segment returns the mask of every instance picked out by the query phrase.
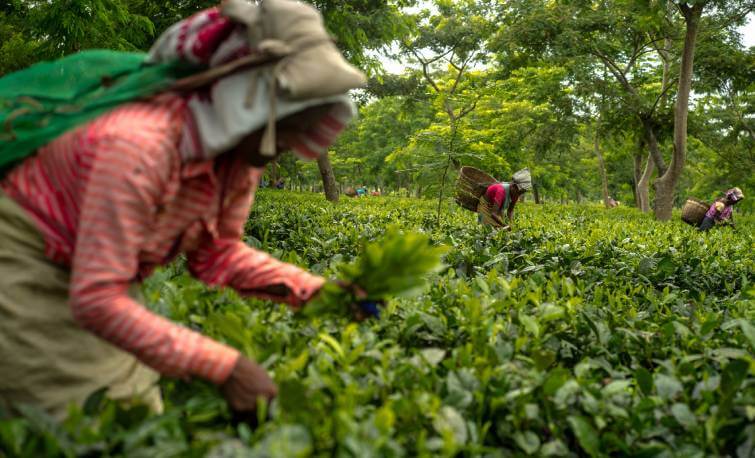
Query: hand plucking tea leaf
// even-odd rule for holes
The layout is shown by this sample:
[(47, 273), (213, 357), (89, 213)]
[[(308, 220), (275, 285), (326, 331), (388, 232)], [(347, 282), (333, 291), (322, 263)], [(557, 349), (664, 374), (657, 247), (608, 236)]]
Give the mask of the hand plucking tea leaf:
[(431, 245), (426, 234), (410, 232), (404, 233), (391, 227), (381, 239), (363, 245), (360, 256), (353, 262), (339, 267), (338, 271), (340, 280), (327, 283), (312, 302), (304, 309), (306, 314), (340, 313), (349, 309), (357, 320), (371, 316), (379, 316), (379, 307), (390, 297), (405, 297), (417, 294), (425, 285), (427, 276), (442, 269), (441, 257), (446, 251), (446, 247)]

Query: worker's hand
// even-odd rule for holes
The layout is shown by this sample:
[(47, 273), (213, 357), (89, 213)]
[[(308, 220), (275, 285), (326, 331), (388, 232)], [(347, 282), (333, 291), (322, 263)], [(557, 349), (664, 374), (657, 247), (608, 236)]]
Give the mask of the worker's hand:
[(269, 401), (273, 399), (277, 394), (277, 387), (273, 381), (262, 367), (252, 361), (244, 356), (240, 356), (229, 378), (220, 388), (222, 393), (231, 409), (235, 412), (254, 412), (257, 408), (258, 399)]
[(366, 319), (371, 317), (378, 318), (380, 317), (380, 308), (384, 305), (383, 301), (361, 300), (352, 305), (352, 312), (356, 321), (362, 321)]
[(379, 318), (380, 314), (379, 307), (384, 305), (383, 301), (368, 300), (366, 291), (358, 285), (338, 280), (335, 282), (342, 288), (349, 292), (354, 300), (350, 303), (350, 307), (353, 316), (356, 321), (362, 321), (371, 317)]
[(499, 215), (496, 214), (491, 212), (490, 215), (491, 219), (500, 227), (503, 227), (505, 224)]

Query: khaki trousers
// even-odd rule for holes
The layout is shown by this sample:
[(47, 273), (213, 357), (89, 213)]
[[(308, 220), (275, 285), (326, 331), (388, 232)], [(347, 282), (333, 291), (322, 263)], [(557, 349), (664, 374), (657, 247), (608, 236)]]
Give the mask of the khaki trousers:
[(42, 408), (58, 419), (65, 417), (71, 404), (82, 405), (89, 395), (100, 388), (108, 387), (107, 396), (120, 401), (145, 403), (157, 412), (162, 411), (162, 401), (157, 383), (159, 375), (133, 357), (78, 326), (73, 319), (68, 303), (70, 276), (68, 269), (53, 263), (44, 255), (45, 243), (34, 223), (14, 201), (0, 192), (0, 404), (10, 409), (18, 403), (33, 404)]

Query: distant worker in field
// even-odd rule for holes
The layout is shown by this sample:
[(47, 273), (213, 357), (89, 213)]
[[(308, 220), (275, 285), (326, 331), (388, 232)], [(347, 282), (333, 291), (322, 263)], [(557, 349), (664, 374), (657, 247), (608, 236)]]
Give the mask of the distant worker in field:
[(361, 186), (357, 188), (357, 196), (359, 197), (363, 197), (367, 196), (367, 189), (365, 186)]
[[(19, 139), (42, 134), (83, 114), (66, 104), (65, 118), (23, 119), (25, 123), (12, 124), (33, 111), (4, 110), (22, 95), (38, 96), (46, 68), (65, 70), (70, 94), (87, 72), (102, 71), (105, 63), (119, 69), (136, 57), (129, 74), (117, 73), (117, 78), (139, 76), (178, 61), (201, 66), (188, 77), (203, 84), (176, 92), (166, 90), (114, 103), (108, 112), (95, 114), (78, 125), (65, 124), (55, 136), (34, 147), (0, 181), (0, 411), (20, 403), (35, 404), (61, 419), (71, 403), (81, 405), (89, 395), (104, 386), (110, 399), (144, 402), (158, 412), (162, 405), (158, 383), (159, 375), (184, 379), (199, 378), (218, 384), (232, 411), (255, 411), (258, 400), (274, 398), (278, 389), (263, 368), (234, 349), (157, 315), (139, 303), (139, 284), (157, 268), (184, 254), (189, 272), (209, 285), (234, 287), (242, 295), (273, 299), (300, 310), (317, 294), (326, 280), (250, 247), (241, 240), (255, 192), (267, 164), (285, 150), (312, 160), (326, 151), (356, 112), (347, 91), (365, 85), (365, 77), (345, 61), (324, 27), (320, 14), (312, 6), (289, 0), (268, 0), (259, 5), (240, 0), (226, 0), (221, 7), (203, 11), (169, 28), (146, 56), (100, 50), (37, 66), (0, 79), (0, 116), (14, 136), (0, 137), (2, 155), (20, 151)], [(255, 66), (248, 63), (270, 52), (276, 58)], [(88, 60), (104, 64), (70, 66)], [(27, 127), (41, 121), (47, 130)], [(108, 95), (101, 87), (92, 96)]]
[[(526, 168), (515, 173), (512, 178), (512, 182), (500, 182), (491, 184), (483, 195), (481, 205), (479, 219), (480, 223), (495, 225), (507, 230), (511, 230), (513, 221), (513, 216), (515, 207), (518, 200), (524, 193), (532, 188), (531, 175), (528, 169)], [(503, 215), (504, 209), (506, 212), (506, 222), (503, 221)]]
[(606, 203), (608, 208), (613, 208), (618, 207), (620, 203), (614, 199), (610, 196), (609, 195)]
[(720, 224), (727, 224), (734, 225), (733, 218), (733, 206), (744, 199), (744, 194), (740, 188), (737, 187), (727, 190), (724, 197), (717, 199), (710, 207), (702, 221), (699, 227), (699, 231), (706, 231), (710, 229), (715, 225)]

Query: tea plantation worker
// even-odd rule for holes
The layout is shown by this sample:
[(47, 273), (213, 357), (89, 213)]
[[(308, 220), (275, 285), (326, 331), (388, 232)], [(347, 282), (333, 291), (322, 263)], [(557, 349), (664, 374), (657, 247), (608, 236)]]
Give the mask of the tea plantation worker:
[[(526, 168), (515, 173), (512, 178), (512, 182), (500, 182), (489, 185), (483, 197), (486, 207), (485, 211), (480, 214), (480, 221), (485, 223), (498, 225), (510, 230), (513, 222), (513, 215), (516, 204), (520, 196), (532, 188), (531, 176), (530, 171)], [(506, 211), (506, 217), (509, 222), (506, 226), (502, 218), (504, 208)]]
[(320, 15), (311, 6), (288, 0), (267, 0), (260, 6), (238, 0), (230, 0), (220, 7), (201, 12), (169, 28), (150, 51), (149, 59), (154, 62), (178, 59), (207, 64), (211, 70), (269, 45), (285, 56), (277, 66), (236, 69), (213, 82), (209, 88), (186, 93), (163, 93), (149, 99), (129, 102), (56, 138), (11, 170), (0, 185), (0, 405), (35, 404), (61, 419), (70, 403), (81, 404), (92, 392), (107, 386), (109, 397), (118, 400), (141, 400), (160, 412), (163, 403), (156, 383), (160, 375), (187, 379), (195, 377), (218, 384), (232, 410), (254, 411), (258, 399), (276, 396), (276, 385), (261, 367), (227, 346), (152, 313), (138, 301), (138, 284), (156, 268), (185, 253), (189, 272), (209, 285), (233, 287), (242, 294), (285, 302), (295, 309), (303, 307), (317, 292), (325, 280), (245, 245), (240, 239), (265, 164), (286, 148), (307, 159), (324, 153), (356, 111), (346, 92), (364, 84), (364, 76), (345, 61), (326, 33)]
[(699, 227), (699, 231), (707, 231), (717, 224), (729, 223), (734, 226), (733, 217), (733, 206), (744, 199), (744, 194), (740, 188), (736, 187), (726, 191), (725, 196), (716, 200), (710, 207)]

